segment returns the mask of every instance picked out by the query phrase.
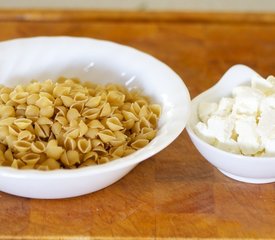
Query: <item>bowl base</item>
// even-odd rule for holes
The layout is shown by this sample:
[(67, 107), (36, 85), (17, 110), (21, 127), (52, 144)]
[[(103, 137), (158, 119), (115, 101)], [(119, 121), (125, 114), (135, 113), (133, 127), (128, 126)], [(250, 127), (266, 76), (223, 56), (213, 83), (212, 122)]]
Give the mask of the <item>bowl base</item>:
[(232, 174), (220, 169), (217, 169), (221, 172), (228, 177), (238, 181), (249, 183), (258, 184), (270, 183), (275, 182), (275, 178), (251, 178), (243, 177)]

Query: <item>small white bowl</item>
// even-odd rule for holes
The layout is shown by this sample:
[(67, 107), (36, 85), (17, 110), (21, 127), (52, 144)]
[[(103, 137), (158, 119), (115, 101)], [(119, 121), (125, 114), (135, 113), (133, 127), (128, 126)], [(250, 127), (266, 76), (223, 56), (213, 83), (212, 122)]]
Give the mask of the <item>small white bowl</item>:
[(92, 81), (98, 83), (121, 83), (129, 89), (138, 87), (144, 90), (144, 94), (152, 97), (153, 101), (162, 105), (162, 114), (159, 121), (158, 134), (146, 147), (126, 157), (101, 165), (69, 170), (40, 171), (36, 170), (19, 170), (8, 167), (0, 167), (0, 191), (26, 197), (48, 199), (73, 197), (93, 192), (108, 186), (121, 178), (134, 168), (137, 164), (159, 152), (170, 144), (183, 130), (189, 117), (190, 97), (187, 89), (181, 78), (166, 65), (151, 56), (129, 47), (106, 41), (84, 38), (62, 37), (37, 37), (26, 39), (17, 39), (0, 43), (0, 83), (11, 86), (28, 82), (33, 79), (40, 80), (55, 79), (61, 76), (70, 77), (77, 77), (83, 81)]
[(205, 142), (196, 135), (193, 130), (195, 125), (198, 123), (198, 106), (200, 102), (216, 102), (223, 97), (228, 96), (231, 94), (233, 88), (242, 84), (248, 84), (252, 76), (258, 75), (256, 72), (244, 65), (235, 65), (228, 70), (217, 84), (193, 99), (191, 103), (191, 113), (186, 128), (189, 135), (192, 141), (198, 150), (202, 155), (205, 158), (225, 175), (236, 180), (249, 183), (257, 183), (255, 184), (275, 182), (275, 158), (269, 157), (252, 157), (235, 154), (223, 151)]

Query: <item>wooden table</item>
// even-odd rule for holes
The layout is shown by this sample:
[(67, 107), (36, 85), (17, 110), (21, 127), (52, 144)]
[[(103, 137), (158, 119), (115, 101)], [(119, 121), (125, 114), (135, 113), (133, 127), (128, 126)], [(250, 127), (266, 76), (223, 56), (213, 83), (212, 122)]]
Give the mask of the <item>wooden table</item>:
[[(155, 156), (142, 163), (123, 179), (111, 186), (98, 192), (76, 198), (59, 200), (39, 200), (27, 199), (0, 193), (0, 239), (10, 238), (39, 239), (57, 238), (62, 239), (87, 239), (91, 238), (102, 239), (113, 237), (120, 238), (146, 238), (150, 239), (161, 238), (275, 238), (275, 184), (256, 185), (241, 183), (227, 178), (214, 168), (197, 152), (184, 131), (170, 146)], [(41, 35), (60, 35), (83, 36), (110, 40), (129, 45), (149, 53), (165, 62), (179, 74), (185, 82), (192, 97), (203, 91), (215, 83), (230, 66), (239, 63), (247, 64), (264, 76), (275, 73), (275, 14), (243, 14), (163, 13), (137, 13), (73, 11), (23, 11), (0, 11), (0, 40)]]

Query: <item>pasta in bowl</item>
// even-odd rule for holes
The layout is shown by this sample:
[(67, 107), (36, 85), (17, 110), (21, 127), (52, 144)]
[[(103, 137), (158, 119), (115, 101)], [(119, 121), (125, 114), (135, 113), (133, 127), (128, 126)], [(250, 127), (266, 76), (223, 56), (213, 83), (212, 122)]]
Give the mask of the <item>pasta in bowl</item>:
[(105, 163), (118, 158), (127, 156), (133, 152), (146, 146), (156, 135), (157, 122), (160, 116), (161, 108), (159, 104), (152, 104), (148, 98), (139, 94), (137, 90), (131, 92), (121, 85), (115, 84), (110, 84), (103, 86), (89, 82), (82, 83), (76, 79), (59, 78), (57, 82), (50, 80), (40, 82), (34, 81), (26, 85), (18, 85), (14, 88), (0, 86), (0, 166), (10, 166), (17, 169), (36, 169), (40, 170), (71, 169)]
[[(184, 128), (188, 117), (189, 107), (189, 93), (182, 80), (168, 67), (156, 59), (135, 49), (110, 42), (84, 38), (60, 37), (39, 37), (26, 39), (18, 39), (0, 43), (1, 78), (0, 99), (0, 190), (16, 195), (35, 198), (61, 198), (78, 196), (102, 189), (120, 179), (139, 163), (155, 154), (170, 144)], [(47, 79), (57, 80), (61, 76), (65, 76), (56, 82)]]

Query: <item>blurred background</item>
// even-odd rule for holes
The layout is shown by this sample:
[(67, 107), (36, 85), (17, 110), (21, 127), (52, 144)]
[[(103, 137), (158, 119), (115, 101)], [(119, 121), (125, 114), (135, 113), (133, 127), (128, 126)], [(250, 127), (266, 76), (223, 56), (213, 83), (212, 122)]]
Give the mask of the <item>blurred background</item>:
[(275, 0), (57, 0), (7, 0), (0, 0), (0, 8), (36, 8), (59, 9), (83, 9), (114, 10), (149, 11), (164, 11), (162, 10), (171, 11), (226, 11), (233, 12), (231, 11), (246, 12), (275, 12)]

